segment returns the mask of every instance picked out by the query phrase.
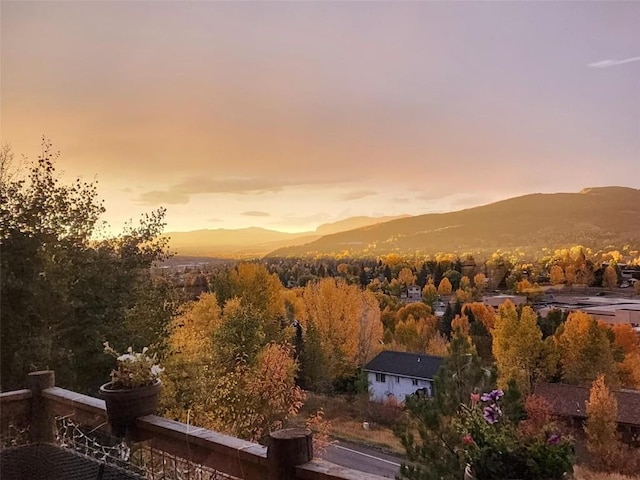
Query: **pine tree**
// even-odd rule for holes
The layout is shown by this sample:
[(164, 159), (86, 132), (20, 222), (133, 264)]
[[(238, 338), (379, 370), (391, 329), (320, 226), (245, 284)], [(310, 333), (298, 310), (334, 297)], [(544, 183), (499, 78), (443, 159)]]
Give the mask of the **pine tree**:
[(407, 452), (408, 463), (403, 464), (398, 478), (404, 479), (439, 480), (457, 480), (463, 477), (464, 463), (458, 454), (458, 450), (461, 445), (461, 438), (456, 428), (454, 419), (460, 403), (468, 401), (472, 392), (489, 389), (493, 381), (480, 366), (480, 361), (466, 335), (454, 332), (451, 343), (451, 352), (444, 362), (435, 379), (434, 398), (409, 397), (406, 401), (407, 420), (395, 430)]

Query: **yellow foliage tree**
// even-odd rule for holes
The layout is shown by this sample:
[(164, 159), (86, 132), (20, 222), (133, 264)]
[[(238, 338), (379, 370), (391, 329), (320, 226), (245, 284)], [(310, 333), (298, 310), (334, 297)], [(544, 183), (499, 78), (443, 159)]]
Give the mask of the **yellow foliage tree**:
[(318, 353), (323, 360), (322, 372), (317, 374), (331, 379), (352, 374), (358, 366), (367, 361), (369, 357), (375, 354), (375, 347), (383, 337), (382, 324), (380, 320), (380, 311), (374, 294), (369, 291), (362, 291), (357, 285), (349, 285), (342, 279), (325, 278), (318, 282), (307, 285), (304, 290), (303, 296), (305, 307), (301, 321), (306, 330), (310, 329), (317, 333), (317, 343)]
[(522, 393), (526, 395), (532, 391), (533, 383), (540, 372), (540, 359), (542, 348), (542, 333), (537, 323), (537, 317), (534, 311), (527, 305), (519, 316), (514, 304), (508, 300), (500, 305), (493, 334), (493, 352), (499, 372), (498, 384), (501, 388), (505, 388), (511, 379), (515, 380)]
[(432, 277), (429, 277), (428, 281), (424, 288), (423, 287), (422, 296), (423, 302), (430, 306), (437, 300), (438, 296), (437, 290), (434, 284)]
[[(198, 426), (213, 429), (253, 441), (259, 440), (271, 430), (280, 428), (289, 416), (297, 412), (304, 401), (304, 393), (294, 384), (297, 368), (291, 345), (272, 343), (262, 346), (256, 316), (245, 317), (248, 307), (236, 298), (228, 300), (223, 316), (214, 294), (204, 293), (199, 300), (187, 305), (181, 315), (174, 319), (168, 342), (169, 347), (165, 360), (165, 373), (161, 404), (165, 416)], [(245, 355), (245, 349), (258, 349), (250, 363)], [(234, 344), (234, 340), (245, 335), (248, 346)], [(227, 357), (227, 361), (221, 364), (221, 357)], [(247, 319), (253, 321), (252, 325), (245, 324)]]
[(398, 274), (398, 281), (402, 284), (406, 286), (414, 284), (416, 280), (416, 276), (412, 271), (410, 268), (404, 267), (406, 268), (402, 268)]
[(452, 292), (452, 287), (451, 283), (447, 277), (443, 277), (438, 287), (438, 294), (443, 296), (450, 295)]
[(575, 265), (571, 264), (566, 266), (565, 271), (565, 279), (567, 284), (572, 285), (576, 283), (577, 283), (577, 269)]
[(484, 273), (477, 273), (473, 278), (473, 283), (476, 289), (481, 293), (485, 290), (486, 286), (486, 277)]
[(396, 313), (396, 324), (394, 338), (395, 342), (404, 347), (404, 350), (419, 353), (424, 353), (428, 340), (437, 332), (437, 319), (431, 312), (431, 308), (423, 303), (411, 303), (400, 308)]
[(454, 319), (452, 320), (451, 325), (451, 330), (454, 332), (458, 331), (462, 334), (469, 335), (469, 318), (465, 315), (456, 315)]
[(465, 289), (460, 288), (455, 292), (456, 298), (456, 300), (463, 304), (468, 302), (472, 299), (472, 295), (470, 291)]
[(395, 253), (391, 253), (386, 256), (384, 262), (387, 265), (392, 268), (402, 263), (403, 259), (401, 255)]
[(603, 277), (603, 286), (609, 289), (613, 289), (617, 284), (618, 279), (616, 270), (609, 264), (605, 269)]
[(617, 423), (617, 403), (614, 397), (605, 383), (604, 375), (599, 375), (592, 384), (590, 392), (589, 400), (586, 407), (587, 413), (587, 419), (585, 427), (585, 431), (587, 439), (587, 448), (590, 452), (602, 466), (609, 468), (613, 467), (613, 462), (617, 459), (620, 446), (616, 428)]
[(439, 332), (438, 332), (430, 338), (427, 344), (426, 351), (429, 355), (445, 357), (449, 355), (450, 346), (449, 342), (445, 336)]
[(199, 300), (190, 303), (183, 307), (183, 313), (172, 321), (168, 343), (168, 351), (164, 362), (165, 370), (161, 404), (166, 416), (181, 420), (186, 420), (186, 412), (190, 411), (194, 424), (205, 425), (209, 395), (207, 391), (211, 385), (210, 376), (216, 371), (213, 356), (213, 337), (221, 322), (220, 309), (214, 294), (205, 293), (201, 295)]
[(607, 334), (608, 327), (600, 324), (587, 313), (581, 311), (571, 312), (564, 325), (556, 335), (563, 379), (566, 383), (581, 384), (590, 383), (601, 374), (605, 375), (610, 383), (617, 384), (616, 367), (612, 347)]
[(430, 323), (436, 324), (437, 320), (432, 314), (431, 308), (423, 303), (418, 302), (414, 303), (410, 303), (400, 308), (396, 313), (396, 321), (406, 320), (409, 316), (413, 316), (416, 319), (428, 319)]
[(362, 366), (374, 357), (381, 349), (380, 341), (383, 336), (383, 328), (381, 320), (381, 314), (377, 298), (370, 292), (361, 290), (360, 301), (358, 339), (358, 347), (356, 359), (357, 365)]
[(259, 317), (267, 342), (275, 340), (283, 340), (282, 330), (280, 322), (284, 315), (284, 302), (281, 292), (283, 288), (278, 276), (274, 274), (270, 274), (263, 264), (244, 262), (238, 264), (235, 269), (231, 270), (224, 281), (226, 282), (224, 295), (225, 309), (227, 300), (235, 297), (240, 299), (241, 303)]

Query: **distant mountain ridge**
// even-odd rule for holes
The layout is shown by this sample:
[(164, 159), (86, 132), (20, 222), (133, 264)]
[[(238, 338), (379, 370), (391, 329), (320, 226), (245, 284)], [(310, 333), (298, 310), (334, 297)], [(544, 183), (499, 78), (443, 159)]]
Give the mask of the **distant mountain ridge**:
[(640, 249), (640, 190), (626, 187), (595, 187), (583, 189), (580, 193), (530, 194), (505, 200), (486, 205), (448, 213), (419, 215), (324, 236), (308, 244), (274, 250), (269, 256), (298, 256), (341, 253), (346, 251), (353, 255), (379, 255), (393, 252), (434, 254), (438, 252), (477, 253), (519, 248), (526, 250), (546, 248), (559, 248), (579, 244), (595, 248), (601, 248), (608, 245), (621, 246), (627, 244), (635, 245)]
[(318, 239), (323, 235), (340, 232), (408, 216), (408, 215), (397, 216), (375, 217), (363, 216), (353, 217), (331, 223), (322, 224), (314, 231), (295, 233), (282, 232), (258, 227), (251, 227), (239, 229), (203, 229), (185, 232), (169, 232), (163, 235), (170, 238), (170, 250), (181, 256), (205, 256), (213, 257), (236, 256), (262, 256), (276, 249), (288, 246), (293, 246), (311, 242)]

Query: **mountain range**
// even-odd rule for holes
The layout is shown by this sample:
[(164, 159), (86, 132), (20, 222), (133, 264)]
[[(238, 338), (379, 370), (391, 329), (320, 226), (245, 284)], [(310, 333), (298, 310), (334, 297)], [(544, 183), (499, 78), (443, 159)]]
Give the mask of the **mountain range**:
[(224, 257), (228, 256), (237, 257), (263, 256), (274, 250), (284, 247), (306, 244), (327, 235), (359, 228), (393, 220), (408, 217), (408, 214), (399, 216), (384, 216), (380, 217), (358, 216), (318, 226), (315, 231), (292, 233), (283, 232), (256, 227), (237, 229), (206, 229), (184, 232), (169, 232), (164, 235), (169, 237), (171, 250), (181, 256)]
[(561, 248), (576, 245), (597, 248), (630, 246), (640, 250), (640, 190), (626, 187), (596, 187), (584, 189), (578, 193), (531, 194), (454, 212), (396, 217), (356, 217), (331, 224), (322, 225), (314, 231), (293, 234), (258, 228), (231, 230), (224, 229), (169, 233), (172, 249), (181, 255), (218, 256), (288, 256), (333, 255), (346, 252), (351, 255), (384, 255), (392, 252), (434, 254), (438, 252), (459, 253), (491, 253), (499, 249), (521, 249), (525, 251)]

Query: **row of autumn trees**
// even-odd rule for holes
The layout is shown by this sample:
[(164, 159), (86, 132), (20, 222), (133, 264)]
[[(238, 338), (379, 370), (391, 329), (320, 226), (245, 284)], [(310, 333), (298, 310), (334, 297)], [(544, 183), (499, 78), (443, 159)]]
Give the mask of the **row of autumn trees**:
[(199, 299), (186, 304), (171, 324), (166, 361), (166, 385), (163, 401), (166, 414), (175, 418), (242, 437), (257, 440), (273, 429), (281, 427), (288, 417), (298, 412), (304, 400), (302, 387), (329, 390), (336, 381), (348, 382), (357, 376), (358, 368), (379, 350), (382, 331), (379, 309), (374, 295), (344, 282), (326, 279), (294, 292), (283, 289), (277, 275), (269, 274), (263, 264), (241, 263), (218, 279), (216, 293), (203, 293)]
[(510, 251), (499, 250), (488, 256), (483, 255), (443, 253), (432, 255), (403, 256), (393, 253), (382, 257), (344, 258), (325, 257), (309, 258), (265, 258), (270, 272), (278, 274), (283, 284), (303, 286), (320, 278), (340, 276), (350, 283), (358, 283), (364, 287), (377, 279), (382, 289), (389, 293), (400, 292), (409, 278), (423, 289), (431, 277), (437, 288), (446, 277), (454, 292), (458, 289), (461, 278), (466, 276), (474, 287), (473, 276), (478, 273), (484, 274), (491, 289), (517, 289), (517, 283), (525, 280), (531, 284), (540, 283), (556, 285), (586, 285), (596, 287), (611, 288), (624, 282), (619, 264), (626, 264), (628, 269), (636, 269), (636, 277), (640, 279), (640, 245), (636, 243), (617, 248), (612, 247), (597, 251), (581, 245), (526, 254), (520, 250)]
[(640, 343), (637, 335), (631, 326), (626, 324), (610, 326), (580, 311), (570, 313), (564, 322), (560, 313), (556, 315), (559, 323), (554, 333), (545, 338), (538, 317), (529, 306), (517, 309), (508, 301), (501, 305), (495, 319), (495, 328), (491, 329), (494, 356), (499, 375), (498, 384), (503, 387), (511, 380), (515, 380), (521, 391), (527, 393), (532, 391), (537, 381), (559, 381), (572, 384), (589, 385), (600, 375), (604, 375), (610, 386), (640, 389)]

